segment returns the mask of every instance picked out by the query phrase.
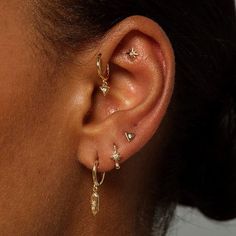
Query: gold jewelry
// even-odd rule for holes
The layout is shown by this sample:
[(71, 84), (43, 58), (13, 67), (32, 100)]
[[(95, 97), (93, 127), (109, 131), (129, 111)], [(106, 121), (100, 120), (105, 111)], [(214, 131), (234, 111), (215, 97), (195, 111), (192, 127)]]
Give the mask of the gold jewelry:
[(120, 156), (120, 154), (117, 149), (118, 149), (116, 145), (114, 143), (113, 148), (113, 153), (111, 157), (111, 158), (115, 163), (115, 167), (117, 170), (121, 168), (120, 167), (119, 163), (121, 159)]
[(101, 181), (99, 183), (98, 180), (97, 175), (97, 171), (99, 163), (98, 161), (95, 161), (92, 171), (93, 185), (93, 193), (91, 197), (91, 209), (92, 213), (94, 216), (99, 212), (100, 204), (100, 198), (98, 192), (98, 187), (102, 185), (104, 181), (105, 177), (105, 173), (106, 172), (102, 173)]
[(132, 47), (129, 51), (128, 53), (127, 51), (127, 55), (131, 58), (130, 59), (134, 60), (135, 59), (139, 56), (139, 53), (133, 48)]
[(133, 140), (136, 136), (134, 133), (126, 132), (125, 131), (125, 136), (128, 142), (132, 142)]
[(109, 80), (110, 70), (109, 64), (107, 64), (106, 69), (106, 74), (104, 75), (102, 71), (102, 65), (101, 60), (102, 54), (99, 54), (97, 58), (97, 69), (99, 77), (102, 79), (102, 85), (100, 86), (100, 90), (101, 90), (104, 96), (106, 96), (110, 89), (110, 88), (107, 81)]

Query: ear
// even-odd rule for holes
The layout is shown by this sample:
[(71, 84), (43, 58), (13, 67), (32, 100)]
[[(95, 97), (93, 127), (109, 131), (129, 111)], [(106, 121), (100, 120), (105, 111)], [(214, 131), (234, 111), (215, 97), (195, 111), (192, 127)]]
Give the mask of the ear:
[[(142, 148), (151, 138), (159, 127), (168, 107), (173, 92), (175, 66), (174, 59), (174, 54), (169, 40), (164, 32), (158, 24), (147, 18), (140, 16), (134, 16), (125, 19), (121, 22), (113, 27), (99, 43), (97, 47), (97, 55), (102, 52), (102, 61), (103, 71), (106, 67), (106, 63), (110, 65), (110, 76), (108, 81), (110, 88), (109, 94), (104, 97), (98, 87), (101, 83), (96, 70), (96, 57), (93, 62), (94, 64), (93, 77), (97, 79), (93, 84), (93, 92), (88, 93), (86, 98), (89, 102), (88, 112), (84, 115), (84, 122), (81, 127), (78, 146), (78, 159), (82, 164), (91, 169), (96, 159), (99, 159), (99, 171), (108, 171), (114, 168), (114, 162), (111, 158), (113, 151), (113, 145), (116, 145), (121, 158), (120, 162), (121, 166), (128, 159)], [(133, 59), (127, 54), (132, 47), (138, 53), (137, 57)], [(126, 139), (125, 132), (135, 133), (135, 138), (130, 142)], [(87, 73), (91, 76), (91, 71)]]

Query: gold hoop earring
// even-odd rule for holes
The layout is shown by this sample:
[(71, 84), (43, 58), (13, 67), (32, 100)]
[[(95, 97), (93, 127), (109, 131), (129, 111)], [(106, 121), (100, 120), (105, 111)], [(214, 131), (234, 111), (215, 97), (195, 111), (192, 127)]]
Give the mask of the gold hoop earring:
[(99, 164), (99, 162), (97, 161), (95, 161), (92, 171), (93, 187), (93, 192), (91, 198), (91, 210), (93, 215), (96, 216), (100, 209), (100, 197), (98, 193), (98, 187), (102, 185), (104, 181), (105, 177), (105, 172), (103, 173), (102, 174), (100, 182), (98, 180), (97, 175), (97, 171)]
[(100, 90), (101, 90), (104, 96), (106, 96), (108, 93), (110, 89), (110, 88), (107, 81), (109, 80), (110, 73), (110, 69), (109, 64), (107, 64), (106, 69), (106, 74), (104, 75), (102, 71), (102, 65), (101, 60), (102, 54), (99, 54), (97, 58), (97, 71), (99, 76), (102, 80), (102, 85), (100, 86)]

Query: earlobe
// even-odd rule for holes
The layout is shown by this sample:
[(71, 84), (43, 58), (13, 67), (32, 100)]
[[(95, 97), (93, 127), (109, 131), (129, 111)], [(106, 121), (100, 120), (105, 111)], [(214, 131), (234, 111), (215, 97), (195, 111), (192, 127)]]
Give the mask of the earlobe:
[[(157, 24), (150, 20), (141, 16), (137, 16), (126, 19), (112, 29), (102, 43), (102, 62), (105, 62), (101, 67), (106, 68), (106, 60), (110, 66), (110, 76), (106, 78), (110, 88), (105, 97), (99, 90), (90, 98), (92, 102), (89, 118), (83, 125), (80, 137), (80, 141), (78, 149), (78, 156), (81, 163), (91, 169), (96, 159), (99, 159), (99, 171), (108, 171), (120, 165), (126, 160), (141, 149), (151, 138), (158, 128), (164, 116), (170, 100), (171, 99), (174, 82), (174, 57), (171, 45), (165, 34)], [(99, 72), (97, 77), (101, 79)], [(145, 30), (142, 28), (145, 23)], [(87, 155), (88, 151), (92, 156)]]

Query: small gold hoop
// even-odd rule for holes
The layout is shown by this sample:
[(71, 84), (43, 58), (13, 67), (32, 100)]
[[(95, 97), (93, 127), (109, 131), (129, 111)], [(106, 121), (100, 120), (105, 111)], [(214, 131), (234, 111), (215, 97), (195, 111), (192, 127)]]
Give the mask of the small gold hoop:
[(97, 161), (95, 161), (92, 171), (92, 175), (94, 184), (94, 186), (98, 187), (102, 185), (104, 181), (105, 177), (105, 172), (103, 172), (101, 178), (100, 183), (98, 180), (97, 175), (97, 171), (99, 164), (99, 162)]
[(110, 73), (110, 69), (109, 64), (107, 64), (106, 69), (106, 73), (104, 76), (102, 70), (102, 65), (101, 60), (102, 54), (100, 53), (97, 58), (97, 68), (99, 77), (101, 78), (103, 82), (106, 82), (109, 78)]

